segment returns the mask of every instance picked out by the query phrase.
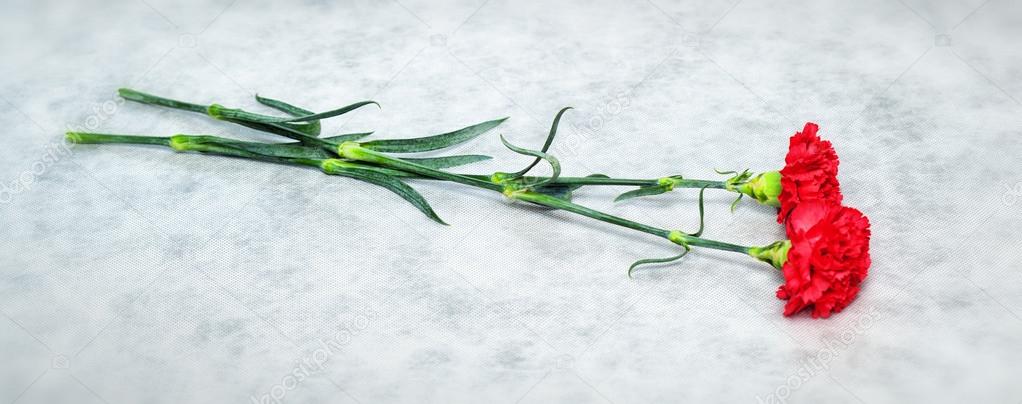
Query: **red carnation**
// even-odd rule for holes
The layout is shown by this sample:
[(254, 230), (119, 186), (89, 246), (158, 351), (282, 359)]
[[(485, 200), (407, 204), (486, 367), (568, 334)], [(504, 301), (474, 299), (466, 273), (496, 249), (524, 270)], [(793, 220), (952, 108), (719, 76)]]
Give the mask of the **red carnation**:
[(818, 125), (810, 122), (806, 124), (802, 132), (798, 132), (790, 138), (789, 150), (785, 159), (786, 165), (781, 171), (781, 192), (779, 196), (780, 208), (777, 222), (782, 223), (795, 207), (802, 203), (814, 200), (822, 200), (840, 204), (842, 200), (837, 175), (839, 161), (837, 155), (829, 141), (821, 140), (817, 135)]
[(812, 305), (812, 316), (827, 318), (832, 313), (839, 312), (854, 299), (871, 263), (869, 253), (870, 224), (868, 218), (856, 209), (825, 201), (809, 201), (801, 204), (791, 212), (787, 222), (787, 233), (791, 246), (782, 269), (785, 280), (777, 292), (778, 298), (788, 300), (783, 313), (788, 316)]

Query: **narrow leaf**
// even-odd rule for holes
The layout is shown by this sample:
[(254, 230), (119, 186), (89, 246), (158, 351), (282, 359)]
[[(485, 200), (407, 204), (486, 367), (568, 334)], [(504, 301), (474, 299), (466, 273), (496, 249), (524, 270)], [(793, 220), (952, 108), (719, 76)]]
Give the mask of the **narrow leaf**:
[[(593, 174), (586, 176), (586, 178), (610, 178), (609, 176), (602, 174)], [(586, 185), (584, 184), (570, 184), (571, 189), (574, 190), (578, 189)]]
[(573, 192), (579, 186), (564, 184), (547, 184), (534, 188), (533, 191), (535, 192), (552, 196), (567, 201), (571, 201)]
[(738, 204), (742, 199), (745, 195), (741, 193), (739, 193), (737, 198), (733, 201), (730, 207), (730, 210), (733, 214)]
[(285, 126), (273, 124), (268, 124), (237, 119), (217, 118), (218, 119), (254, 129), (260, 131), (271, 133), (286, 137), (292, 139), (301, 141), (306, 144), (312, 145), (310, 138), (318, 139), (316, 134), (307, 133), (300, 130)]
[(268, 123), (284, 123), (307, 122), (325, 119), (341, 115), (367, 105), (373, 104), (379, 106), (379, 104), (374, 101), (362, 101), (340, 108), (324, 112), (286, 118), (274, 118), (263, 122)]
[(652, 186), (646, 186), (630, 191), (621, 194), (615, 198), (614, 202), (619, 202), (637, 197), (657, 195), (671, 191), (668, 185), (654, 185)]
[[(255, 97), (257, 101), (264, 105), (281, 111), (294, 116), (299, 116), (313, 114), (314, 112), (305, 109), (280, 100), (262, 97), (257, 94)], [(321, 133), (322, 127), (320, 121), (312, 121), (305, 124), (292, 124), (289, 126), (310, 135), (317, 136)]]
[[(557, 113), (553, 122), (551, 128), (542, 148), (540, 151), (546, 153), (551, 145), (556, 135), (560, 120), (565, 112), (573, 107), (565, 107)], [(523, 176), (538, 164), (543, 158), (537, 157), (534, 161), (523, 169), (515, 173), (511, 174), (512, 179)]]
[(436, 169), (443, 169), (455, 167), (491, 159), (492, 157), (484, 155), (455, 155), (451, 156), (447, 156), (423, 158), (403, 158), (403, 160), (431, 168)]
[[(586, 185), (583, 184), (567, 184), (547, 183), (549, 184), (542, 185), (534, 189), (535, 192), (541, 193), (559, 198), (568, 201), (572, 200), (574, 191)], [(609, 176), (601, 174), (592, 174), (585, 177), (587, 178), (610, 178)], [(526, 177), (522, 180), (527, 180), (534, 177)]]
[[(533, 186), (538, 186), (547, 183), (554, 182), (559, 176), (561, 171), (559, 161), (553, 156), (543, 152), (522, 148), (511, 144), (501, 134), (500, 138), (505, 147), (517, 153), (530, 156), (533, 156), (546, 161), (551, 165), (552, 170), (552, 174), (550, 177), (533, 184)], [(511, 178), (515, 178), (514, 174), (508, 177)]]
[(422, 195), (406, 184), (398, 179), (393, 177), (369, 170), (354, 168), (338, 168), (330, 172), (331, 174), (344, 176), (360, 180), (386, 188), (409, 202), (429, 218), (441, 224), (447, 225), (433, 210), (429, 204)]
[(375, 132), (365, 132), (363, 133), (356, 133), (339, 135), (335, 136), (326, 137), (322, 138), (333, 143), (338, 144), (348, 141), (356, 141), (371, 135)]
[(255, 99), (260, 103), (267, 106), (289, 114), (293, 116), (301, 116), (314, 114), (314, 112), (288, 103), (283, 101), (260, 96), (256, 93)]
[(406, 139), (392, 139), (378, 140), (362, 143), (362, 147), (381, 152), (401, 153), (422, 152), (447, 148), (470, 140), (498, 126), (508, 118), (503, 118), (495, 120), (487, 121), (451, 132), (432, 136)]
[(651, 264), (667, 263), (675, 261), (680, 259), (686, 255), (690, 251), (690, 247), (685, 246), (685, 251), (676, 256), (669, 257), (665, 258), (654, 258), (642, 259), (635, 262), (630, 266), (628, 270), (628, 275), (630, 279), (635, 268), (642, 265)]
[(285, 128), (294, 133), (315, 137), (319, 135), (321, 126), (318, 122), (308, 123), (279, 123), (274, 122), (279, 118), (253, 113), (238, 109), (227, 108), (218, 104), (213, 104), (206, 108), (206, 114), (215, 119), (231, 122), (258, 130), (277, 134), (294, 138), (282, 132), (281, 133), (280, 128)]
[(699, 218), (700, 222), (698, 232), (688, 234), (695, 237), (699, 237), (703, 233), (704, 227), (705, 208), (704, 199), (704, 194), (707, 187), (702, 187), (700, 191), (699, 198)]
[(263, 155), (286, 158), (320, 159), (337, 158), (335, 154), (329, 152), (320, 147), (304, 146), (299, 143), (277, 144), (271, 144), (252, 142), (236, 141), (230, 140), (228, 141), (222, 141), (221, 144), (241, 150)]

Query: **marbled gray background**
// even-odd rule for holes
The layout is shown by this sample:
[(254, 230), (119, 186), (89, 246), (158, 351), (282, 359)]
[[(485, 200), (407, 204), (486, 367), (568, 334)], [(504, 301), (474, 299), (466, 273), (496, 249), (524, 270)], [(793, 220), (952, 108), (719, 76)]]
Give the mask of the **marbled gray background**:
[[(3, 129), (0, 267), (0, 402), (319, 402), (855, 402), (1019, 402), (1022, 398), (1022, 275), (1019, 271), (1022, 149), (1022, 1), (1008, 1), (625, 1), (519, 2), (510, 0), (307, 2), (138, 0), (110, 2), (4, 1), (0, 18), (0, 125)], [(267, 136), (186, 113), (117, 102), (114, 91), (121, 85), (201, 102), (251, 107), (256, 92), (320, 110), (371, 97), (383, 105), (328, 122), (327, 133), (373, 129), (379, 138), (433, 134), (499, 116), (513, 117), (498, 130), (519, 144), (538, 144), (558, 108), (574, 105), (555, 151), (570, 174), (715, 177), (712, 168), (768, 170), (780, 167), (790, 134), (812, 119), (837, 146), (846, 201), (872, 217), (872, 273), (855, 305), (828, 320), (780, 316), (783, 303), (773, 296), (781, 277), (760, 263), (724, 253), (698, 251), (675, 265), (647, 269), (628, 280), (624, 269), (635, 259), (674, 253), (667, 242), (565, 214), (538, 211), (484, 192), (428, 182), (414, 183), (452, 226), (437, 226), (384, 190), (305, 169), (131, 147), (61, 146), (62, 132), (69, 127), (128, 133), (204, 133), (269, 140)], [(613, 189), (588, 189), (578, 195), (584, 204), (655, 225), (691, 229), (696, 225), (694, 191), (612, 205)], [(708, 238), (763, 244), (784, 236), (769, 210), (745, 202), (731, 215), (728, 195), (708, 197)], [(483, 172), (517, 167), (527, 160), (505, 151), (494, 132), (456, 150), (497, 156), (466, 171)]]

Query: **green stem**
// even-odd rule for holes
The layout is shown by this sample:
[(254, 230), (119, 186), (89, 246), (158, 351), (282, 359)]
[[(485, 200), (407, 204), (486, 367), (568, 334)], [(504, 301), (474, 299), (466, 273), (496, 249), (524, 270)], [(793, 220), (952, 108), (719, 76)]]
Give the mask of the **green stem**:
[(169, 137), (136, 136), (132, 135), (120, 135), (78, 132), (68, 132), (65, 137), (71, 142), (77, 144), (145, 144), (152, 145), (171, 146)]
[(668, 230), (646, 225), (616, 216), (608, 214), (586, 207), (555, 197), (548, 195), (526, 190), (520, 190), (504, 193), (511, 198), (534, 203), (549, 207), (567, 211), (589, 217), (598, 220), (654, 235), (667, 239), (671, 232)]
[[(682, 246), (695, 246), (752, 255), (753, 248), (693, 236), (677, 230), (666, 230), (605, 213), (552, 196), (491, 182), (485, 176), (469, 176), (445, 172), (395, 158), (364, 148), (353, 142), (344, 142), (337, 150), (339, 155), (347, 159), (375, 164), (380, 167), (366, 166), (353, 162), (335, 161), (335, 164), (350, 165), (354, 168), (368, 169), (390, 175), (413, 173), (429, 178), (450, 181), (502, 193), (508, 197), (574, 213), (591, 218), (664, 238)], [(75, 132), (67, 132), (67, 139), (73, 143), (88, 144), (143, 144), (169, 147), (177, 151), (187, 151), (216, 154), (284, 164), (310, 166), (322, 169), (325, 159), (284, 157), (245, 150), (232, 146), (244, 142), (212, 136), (196, 135), (177, 135), (169, 137), (138, 136)], [(592, 180), (601, 179), (590, 177), (565, 177), (566, 183), (596, 185)], [(651, 180), (637, 180), (619, 179), (618, 182), (630, 182), (622, 185), (634, 185), (638, 182)]]
[(727, 251), (736, 252), (744, 254), (749, 254), (751, 247), (738, 245), (729, 243), (712, 240), (699, 237), (695, 237), (684, 234), (681, 236), (687, 244), (691, 246), (696, 246), (713, 249)]
[(141, 92), (127, 88), (122, 88), (117, 91), (121, 97), (129, 100), (152, 105), (158, 105), (188, 111), (206, 114), (208, 106), (175, 100)]
[(197, 135), (193, 136), (187, 135), (177, 135), (166, 137), (122, 135), (76, 132), (67, 132), (66, 137), (68, 141), (78, 144), (137, 144), (158, 145), (168, 147), (177, 151), (185, 151), (207, 153), (278, 163), (320, 167), (320, 160), (304, 158), (289, 158), (251, 152), (230, 146), (230, 140), (213, 136)]
[(344, 158), (376, 164), (385, 167), (417, 174), (442, 180), (446, 180), (499, 192), (510, 198), (529, 202), (574, 213), (601, 221), (658, 236), (683, 246), (694, 246), (748, 254), (750, 248), (742, 246), (691, 236), (676, 230), (667, 230), (647, 225), (605, 213), (552, 196), (490, 182), (467, 176), (437, 170), (391, 157), (365, 148), (354, 142), (345, 142), (337, 150), (338, 155)]
[(339, 156), (344, 158), (376, 164), (385, 167), (421, 175), (427, 177), (459, 183), (502, 193), (504, 186), (481, 179), (433, 169), (417, 164), (391, 157), (381, 153), (362, 147), (357, 142), (343, 142), (336, 150)]

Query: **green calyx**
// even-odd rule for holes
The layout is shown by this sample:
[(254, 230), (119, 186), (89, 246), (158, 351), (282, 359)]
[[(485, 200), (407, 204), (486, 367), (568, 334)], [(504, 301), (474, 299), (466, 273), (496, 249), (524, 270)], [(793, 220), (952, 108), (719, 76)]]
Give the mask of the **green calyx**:
[(192, 150), (195, 143), (191, 136), (181, 135), (175, 135), (170, 137), (169, 142), (169, 146), (176, 151), (187, 151)]
[(674, 243), (684, 247), (688, 247), (689, 243), (687, 234), (678, 230), (673, 230), (668, 233), (667, 239)]
[(339, 156), (350, 159), (357, 160), (366, 159), (371, 161), (372, 159), (371, 153), (365, 153), (366, 150), (362, 148), (360, 143), (352, 141), (346, 141), (337, 146), (336, 152)]
[(514, 179), (511, 173), (501, 172), (494, 172), (490, 177), (490, 181), (495, 184), (504, 185)]
[(680, 176), (672, 176), (670, 177), (665, 177), (657, 179), (657, 184), (663, 188), (665, 192), (673, 190), (678, 184), (682, 182), (683, 178)]
[(784, 240), (773, 243), (766, 246), (749, 248), (748, 253), (751, 256), (759, 260), (770, 264), (777, 269), (781, 269), (788, 259), (788, 253), (791, 247), (791, 242), (788, 240)]
[(358, 168), (358, 165), (354, 164), (338, 159), (324, 159), (319, 162), (320, 169), (325, 173), (330, 174), (337, 174), (343, 172), (345, 169)]
[(774, 207), (779, 207), (780, 203), (778, 198), (782, 190), (781, 181), (782, 175), (777, 171), (767, 171), (759, 174), (749, 179), (747, 172), (742, 175), (738, 175), (726, 181), (726, 189), (733, 192), (737, 192), (752, 197), (761, 204)]

